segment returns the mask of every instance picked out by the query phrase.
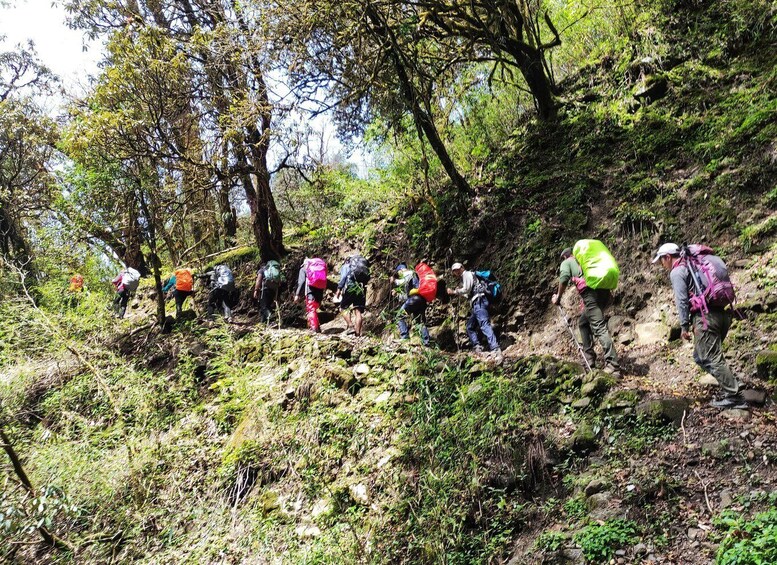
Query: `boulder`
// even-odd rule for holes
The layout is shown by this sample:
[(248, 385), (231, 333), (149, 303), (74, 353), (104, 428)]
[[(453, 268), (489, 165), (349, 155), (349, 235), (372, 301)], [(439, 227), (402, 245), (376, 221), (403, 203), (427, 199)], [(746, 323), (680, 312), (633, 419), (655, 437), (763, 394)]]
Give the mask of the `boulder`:
[(584, 409), (588, 407), (591, 403), (591, 398), (589, 397), (584, 397), (582, 398), (577, 400), (571, 404), (571, 407), (575, 409)]
[(737, 421), (749, 421), (752, 416), (749, 410), (745, 409), (731, 409), (727, 410), (724, 410), (721, 412), (721, 416), (728, 420)]
[(713, 376), (706, 373), (699, 378), (699, 384), (702, 386), (715, 387), (719, 386), (717, 379)]
[(668, 329), (666, 325), (660, 322), (649, 322), (647, 323), (637, 324), (634, 329), (636, 336), (636, 340), (635, 345), (639, 346), (665, 343), (668, 337)]
[(632, 390), (617, 390), (609, 393), (602, 401), (600, 408), (605, 410), (622, 411), (635, 407), (639, 400), (639, 395), (638, 391)]
[(585, 487), (584, 492), (587, 497), (590, 497), (596, 494), (603, 492), (607, 486), (605, 482), (601, 479), (594, 479)]
[(591, 424), (587, 422), (581, 422), (571, 438), (572, 449), (578, 453), (586, 453), (593, 450), (597, 447), (597, 443), (596, 434)]
[(643, 402), (637, 406), (637, 413), (643, 417), (655, 420), (661, 420), (666, 422), (670, 422), (676, 426), (680, 425), (684, 413), (689, 409), (689, 400), (682, 398), (668, 398), (664, 399), (656, 399)]
[(369, 504), (369, 500), (368, 491), (366, 485), (360, 483), (358, 484), (353, 484), (349, 486), (349, 492), (353, 501), (359, 504), (365, 505)]
[(766, 392), (758, 390), (747, 389), (740, 392), (741, 396), (745, 399), (745, 401), (752, 405), (763, 406), (766, 401)]
[(759, 352), (756, 357), (756, 373), (758, 377), (772, 384), (777, 384), (777, 351), (773, 350), (769, 350)]
[(649, 104), (666, 96), (669, 84), (665, 76), (655, 75), (657, 76), (649, 76), (645, 81), (643, 85), (634, 92), (634, 98), (644, 103)]

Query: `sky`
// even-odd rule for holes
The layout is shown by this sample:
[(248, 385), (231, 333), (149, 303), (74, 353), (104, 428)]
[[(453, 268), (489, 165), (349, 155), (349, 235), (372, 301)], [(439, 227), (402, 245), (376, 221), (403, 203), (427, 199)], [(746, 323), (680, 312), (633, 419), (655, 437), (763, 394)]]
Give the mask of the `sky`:
[(0, 46), (0, 50), (8, 50), (20, 43), (26, 43), (28, 39), (33, 41), (40, 60), (62, 79), (63, 85), (68, 91), (79, 93), (88, 82), (88, 75), (98, 73), (97, 63), (101, 57), (102, 50), (100, 42), (88, 42), (82, 31), (69, 29), (65, 23), (66, 14), (61, 5), (52, 5), (52, 0), (9, 0), (10, 7), (3, 7), (0, 0), (0, 36), (6, 36), (5, 40)]
[[(5, 40), (0, 44), (0, 51), (10, 50), (13, 46), (33, 40), (39, 60), (61, 79), (64, 90), (71, 95), (82, 96), (87, 92), (89, 76), (98, 75), (98, 63), (102, 56), (102, 44), (98, 41), (89, 41), (82, 31), (70, 29), (66, 24), (67, 15), (60, 0), (6, 0), (10, 7), (4, 7), (3, 0), (0, 0), (0, 36), (5, 36)], [(318, 117), (314, 127), (326, 131), (330, 149), (335, 152), (342, 149), (333, 132), (333, 127), (327, 118)], [(55, 114), (67, 104), (65, 96), (55, 96), (43, 103), (51, 113)], [(348, 160), (357, 166), (359, 175), (366, 175), (365, 153), (359, 150), (352, 154)]]

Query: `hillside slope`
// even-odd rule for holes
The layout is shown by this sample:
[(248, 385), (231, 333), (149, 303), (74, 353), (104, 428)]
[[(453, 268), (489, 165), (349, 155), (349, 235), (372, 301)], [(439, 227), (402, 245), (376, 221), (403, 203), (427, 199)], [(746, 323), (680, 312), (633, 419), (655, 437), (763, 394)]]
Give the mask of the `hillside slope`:
[[(552, 128), (526, 123), (488, 168), (473, 200), (438, 193), (435, 204), (366, 220), (359, 239), (294, 242), (285, 273), (291, 281), (302, 253), (326, 254), (335, 262), (357, 246), (373, 259), (372, 303), (363, 340), (347, 337), (328, 295), (322, 335), (307, 334), (299, 305), (282, 307), (283, 329), (257, 327), (255, 306), (244, 298), (233, 324), (200, 321), (189, 315), (165, 335), (147, 322), (153, 306), (145, 293), (127, 321), (110, 320), (98, 292), (71, 308), (51, 298), (40, 310), (25, 300), (4, 303), (0, 375), (2, 423), (38, 494), (34, 505), (13, 478), (6, 480), (0, 502), (0, 556), (9, 563), (541, 563), (765, 563), (777, 560), (775, 536), (777, 332), (777, 54), (773, 35), (725, 35), (708, 34), (715, 8), (690, 3), (667, 32), (674, 38), (662, 60), (605, 59), (566, 81), (564, 117)], [(733, 367), (765, 405), (750, 411), (719, 411), (707, 405), (715, 390), (693, 362), (690, 346), (676, 339), (675, 312), (666, 275), (648, 261), (659, 242), (706, 241), (728, 260), (746, 319), (735, 323), (725, 345)], [(435, 305), (431, 315), (436, 348), (396, 342), (387, 277), (397, 260), (428, 257), (441, 272), (457, 259), (496, 270), (508, 297), (495, 316), (506, 361), (496, 366), (469, 354), (460, 325), (467, 304)], [(559, 250), (583, 236), (605, 240), (621, 263), (622, 278), (610, 322), (626, 372), (619, 382), (598, 371), (584, 375), (566, 329), (550, 304)], [(250, 288), (254, 265), (247, 254), (217, 258), (235, 266), (242, 288)], [(44, 525), (73, 547), (71, 552), (37, 543), (36, 527)], [(574, 313), (577, 301), (569, 294), (565, 311)]]

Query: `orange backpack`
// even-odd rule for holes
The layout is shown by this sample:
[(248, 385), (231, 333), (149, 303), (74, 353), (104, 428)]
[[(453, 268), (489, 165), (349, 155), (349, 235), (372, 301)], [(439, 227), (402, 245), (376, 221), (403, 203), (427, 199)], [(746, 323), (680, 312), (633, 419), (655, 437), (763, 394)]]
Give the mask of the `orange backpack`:
[(176, 278), (176, 282), (175, 289), (182, 291), (191, 291), (193, 287), (193, 277), (191, 272), (187, 269), (180, 269), (173, 272)]

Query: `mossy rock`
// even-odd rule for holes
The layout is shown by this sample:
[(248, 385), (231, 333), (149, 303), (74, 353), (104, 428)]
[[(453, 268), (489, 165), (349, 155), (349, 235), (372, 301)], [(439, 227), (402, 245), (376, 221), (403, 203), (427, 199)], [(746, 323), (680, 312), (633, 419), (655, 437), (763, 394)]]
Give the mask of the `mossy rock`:
[(634, 408), (637, 404), (639, 402), (640, 396), (638, 392), (634, 390), (617, 390), (611, 392), (605, 396), (600, 406), (602, 410), (619, 411), (624, 412)]
[(579, 424), (577, 429), (571, 437), (571, 449), (577, 453), (585, 453), (595, 450), (598, 444), (597, 439), (597, 435), (593, 427), (590, 423), (584, 421)]
[(217, 265), (222, 264), (226, 264), (232, 268), (248, 262), (258, 262), (260, 259), (260, 254), (258, 248), (251, 246), (245, 246), (229, 251), (225, 252), (217, 256), (213, 259), (205, 266), (204, 271), (210, 270)]
[(777, 384), (777, 351), (772, 350), (768, 351), (761, 351), (756, 357), (756, 368), (757, 376), (771, 384)]
[(688, 410), (689, 404), (689, 400), (682, 398), (668, 398), (664, 399), (656, 399), (643, 402), (637, 406), (637, 411), (638, 415), (646, 419), (658, 422), (671, 423), (676, 426), (680, 425), (684, 413)]
[(587, 375), (584, 383), (581, 388), (581, 396), (594, 396), (602, 394), (606, 392), (615, 385), (617, 381), (613, 376), (603, 372), (603, 371), (594, 370)]

